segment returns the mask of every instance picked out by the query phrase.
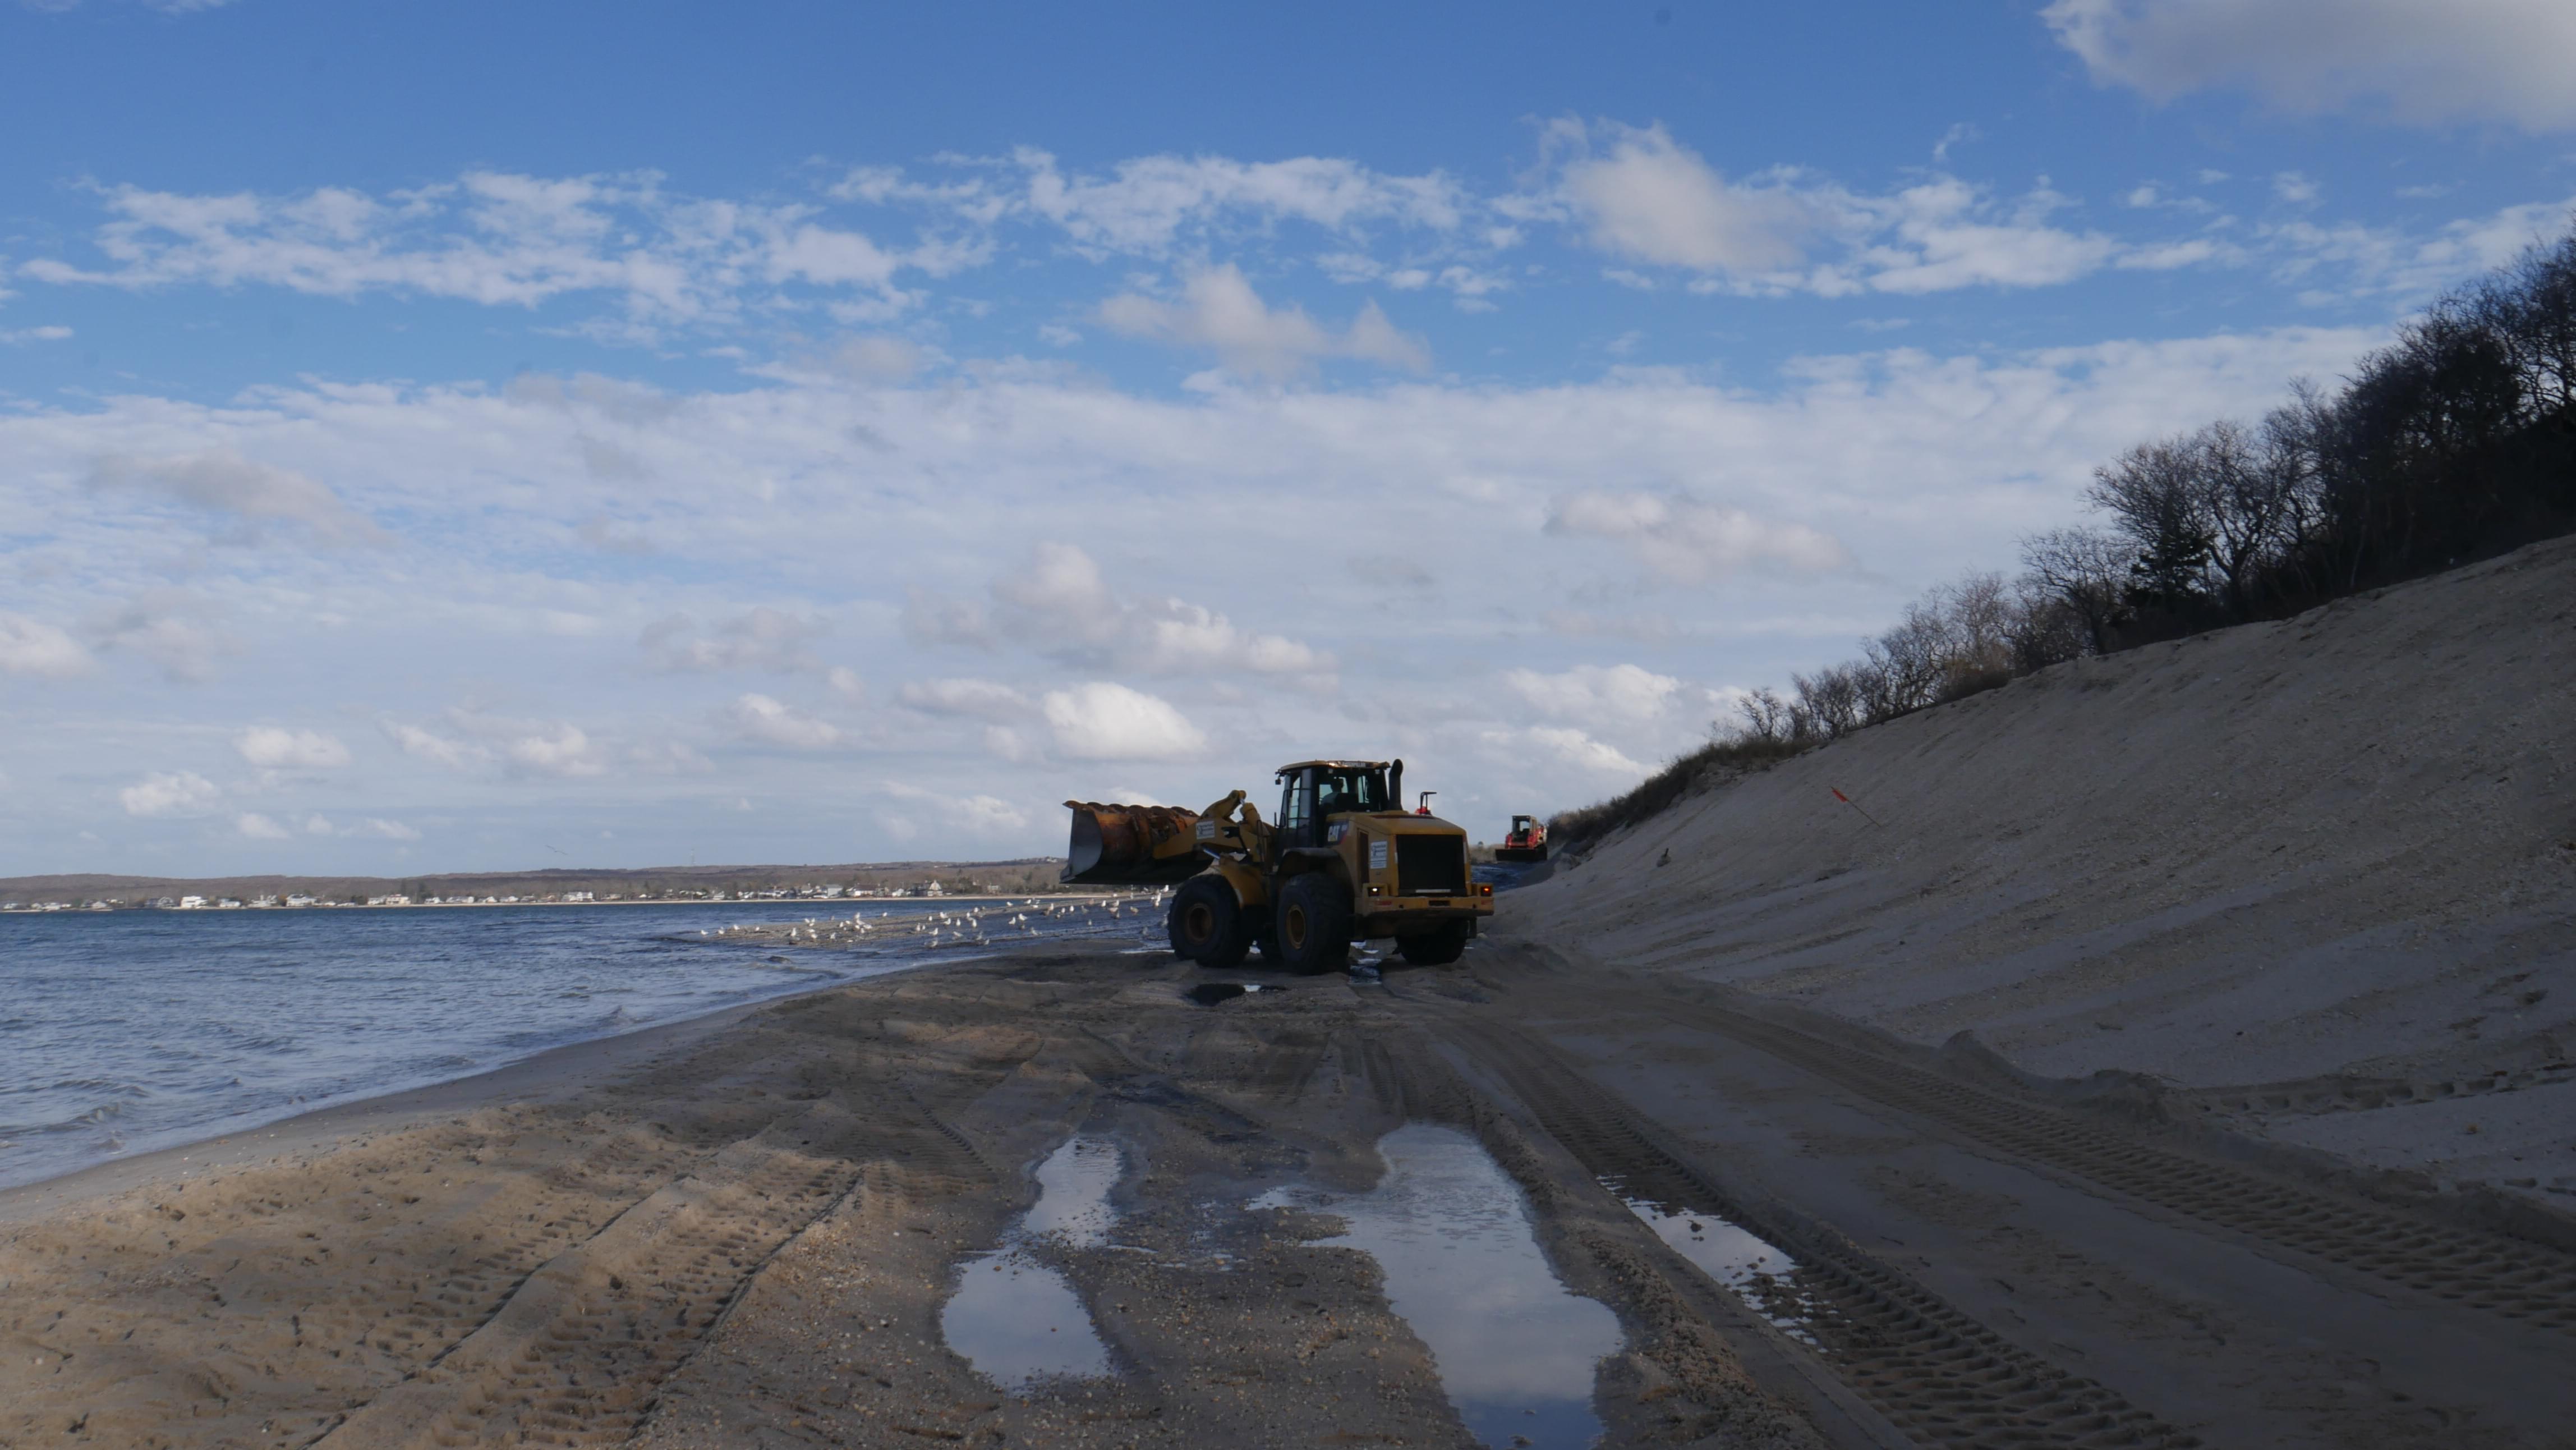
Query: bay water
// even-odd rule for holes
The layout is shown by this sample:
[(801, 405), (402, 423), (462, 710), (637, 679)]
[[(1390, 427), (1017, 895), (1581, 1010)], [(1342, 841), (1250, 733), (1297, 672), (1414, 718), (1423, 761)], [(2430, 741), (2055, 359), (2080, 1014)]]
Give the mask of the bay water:
[[(937, 947), (913, 926), (974, 909), (961, 903), (910, 899), (505, 907), (15, 913), (0, 917), (0, 1188), (30, 1183), (131, 1154), (213, 1138), (318, 1108), (470, 1076), (562, 1046), (974, 952), (948, 932)], [(1131, 905), (1125, 915), (1058, 904), (1054, 911), (985, 912), (995, 945), (1061, 936), (1160, 938), (1158, 918)], [(874, 926), (865, 946), (788, 949), (714, 935), (724, 926), (849, 917), (855, 910)]]

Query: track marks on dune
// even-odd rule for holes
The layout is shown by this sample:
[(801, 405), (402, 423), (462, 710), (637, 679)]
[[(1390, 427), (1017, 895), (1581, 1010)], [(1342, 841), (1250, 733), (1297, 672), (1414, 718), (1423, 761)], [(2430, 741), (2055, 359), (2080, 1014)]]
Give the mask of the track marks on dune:
[(696, 1173), (659, 1188), (593, 1237), (552, 1259), (524, 1279), (480, 1328), (431, 1366), (355, 1414), (323, 1443), (331, 1447), (460, 1447), (504, 1442), (569, 1448), (630, 1439), (651, 1413), (660, 1387), (689, 1362), (775, 1255), (857, 1188), (868, 1163), (900, 1156), (909, 1171), (954, 1188), (986, 1176), (973, 1148), (927, 1112), (904, 1113), (896, 1093), (877, 1109), (885, 1120), (863, 1125), (832, 1104), (820, 1104), (726, 1148)]
[(2257, 1242), (2360, 1271), (2438, 1298), (2534, 1326), (2576, 1335), (2576, 1254), (2459, 1225), (2438, 1224), (2352, 1198), (2172, 1150), (2052, 1108), (2021, 1102), (1735, 1012), (1698, 1007), (1677, 1013), (1881, 1103), (1931, 1119), (1974, 1141)]
[(1831, 1230), (1765, 1205), (1746, 1205), (1660, 1140), (1629, 1107), (1514, 1030), (1451, 1019), (1449, 1032), (1503, 1079), (1545, 1130), (1596, 1177), (1619, 1180), (1632, 1194), (1685, 1204), (1741, 1222), (1796, 1253), (1801, 1267), (1779, 1292), (1797, 1302), (1755, 1307), (1792, 1312), (1814, 1336), (1828, 1365), (1892, 1422), (1926, 1443), (1948, 1446), (2187, 1447), (2201, 1443), (2097, 1382), (2070, 1374), (2007, 1340)]

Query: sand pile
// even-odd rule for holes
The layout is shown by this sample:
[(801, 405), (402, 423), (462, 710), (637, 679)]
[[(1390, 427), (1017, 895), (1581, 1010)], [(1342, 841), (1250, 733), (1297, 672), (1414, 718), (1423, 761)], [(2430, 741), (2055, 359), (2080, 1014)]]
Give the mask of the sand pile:
[(1728, 983), (1932, 1044), (1968, 1029), (2019, 1066), (2051, 1077), (2134, 1070), (2246, 1129), (2381, 1165), (2506, 1184), (2567, 1207), (2576, 1196), (2576, 744), (2576, 540), (2562, 540), (2298, 616), (2054, 668), (1997, 691), (1904, 718), (1690, 799), (1515, 896), (1507, 925), (1584, 958)]

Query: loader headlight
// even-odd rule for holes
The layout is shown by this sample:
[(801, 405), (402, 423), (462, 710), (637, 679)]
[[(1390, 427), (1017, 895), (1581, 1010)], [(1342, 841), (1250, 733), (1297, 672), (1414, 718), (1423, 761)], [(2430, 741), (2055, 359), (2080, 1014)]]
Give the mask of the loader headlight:
[(1493, 894), (1493, 886), (1489, 883), (1478, 883), (1478, 895), (1489, 897)]
[(1382, 896), (1384, 888), (1380, 885), (1372, 884), (1367, 886), (1367, 894), (1372, 897)]

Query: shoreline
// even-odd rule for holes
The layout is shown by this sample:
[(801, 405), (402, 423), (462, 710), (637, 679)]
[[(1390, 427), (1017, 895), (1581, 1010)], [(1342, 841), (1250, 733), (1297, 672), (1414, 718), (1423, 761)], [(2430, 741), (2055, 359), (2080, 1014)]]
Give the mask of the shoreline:
[(384, 904), (362, 903), (317, 904), (305, 907), (244, 905), (233, 907), (176, 907), (120, 906), (101, 911), (85, 906), (69, 906), (51, 910), (27, 908), (0, 911), (0, 918), (108, 915), (141, 912), (176, 914), (230, 914), (236, 912), (306, 913), (311, 912), (592, 907), (764, 906), (920, 903), (958, 903), (979, 904), (1025, 901), (1095, 901), (1128, 900), (1145, 893), (1068, 892), (1015, 894), (949, 894), (915, 897), (772, 898), (716, 900), (682, 898), (579, 901), (452, 902)]
[(734, 1025), (749, 1014), (801, 997), (831, 992), (855, 983), (836, 982), (605, 1036), (558, 1044), (517, 1060), (460, 1077), (329, 1104), (207, 1137), (96, 1163), (53, 1176), (0, 1189), (0, 1224), (26, 1221), (85, 1200), (126, 1192), (158, 1179), (186, 1180), (221, 1168), (240, 1168), (295, 1151), (329, 1151), (355, 1135), (400, 1131), (433, 1116), (473, 1110), (499, 1101), (547, 1101), (575, 1093), (597, 1075), (632, 1065), (658, 1052), (683, 1048)]
[[(717, 1033), (759, 1010), (895, 975), (990, 958), (990, 952), (944, 960), (920, 960), (611, 1033), (553, 1044), (529, 1055), (460, 1076), (301, 1109), (295, 1113), (99, 1161), (23, 1183), (0, 1186), (0, 1224), (12, 1223), (91, 1197), (126, 1191), (157, 1176), (189, 1177), (216, 1167), (239, 1167), (285, 1152), (328, 1149), (353, 1134), (400, 1130), (425, 1115), (469, 1109), (504, 1099), (539, 1101), (578, 1089), (577, 1079), (628, 1065), (638, 1056), (689, 1045), (700, 1037)], [(30, 1213), (25, 1202), (42, 1193), (49, 1198), (42, 1210)], [(195, 1168), (173, 1172), (182, 1163), (195, 1163)]]

